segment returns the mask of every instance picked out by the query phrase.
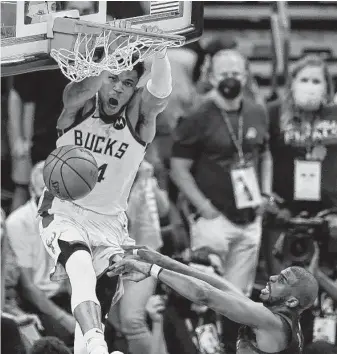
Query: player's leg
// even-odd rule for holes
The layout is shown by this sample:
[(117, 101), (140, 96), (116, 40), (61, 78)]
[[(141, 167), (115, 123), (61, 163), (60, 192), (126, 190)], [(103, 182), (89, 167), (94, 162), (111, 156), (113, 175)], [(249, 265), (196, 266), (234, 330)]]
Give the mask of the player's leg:
[[(89, 354), (102, 354), (108, 353), (106, 344), (104, 337), (101, 316), (101, 308), (96, 293), (96, 274), (92, 263), (92, 259), (89, 247), (81, 243), (72, 243), (67, 238), (67, 234), (62, 234), (59, 240), (61, 251), (59, 261), (64, 267), (70, 280), (72, 292), (71, 297), (71, 305), (74, 316), (80, 327), (86, 344), (86, 349)], [(76, 340), (82, 341), (81, 336), (77, 332)], [(75, 354), (81, 354), (80, 353), (75, 351)], [(77, 343), (74, 344), (77, 348)]]
[[(56, 215), (48, 216), (44, 218), (40, 224), (41, 237), (49, 254), (51, 255), (55, 262), (56, 269), (53, 275), (54, 280), (69, 277), (72, 290), (71, 301), (72, 312), (82, 331), (86, 345), (87, 353), (92, 354), (104, 354), (108, 353), (106, 344), (104, 340), (101, 318), (101, 311), (99, 302), (96, 295), (96, 274), (93, 266), (91, 253), (85, 231), (82, 227), (76, 224), (72, 220)], [(75, 352), (75, 354), (83, 354), (80, 352)]]

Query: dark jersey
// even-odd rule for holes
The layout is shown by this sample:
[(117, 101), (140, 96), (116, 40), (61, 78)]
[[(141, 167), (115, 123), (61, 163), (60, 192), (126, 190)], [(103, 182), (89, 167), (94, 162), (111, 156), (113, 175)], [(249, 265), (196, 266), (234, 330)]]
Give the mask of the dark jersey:
[[(284, 329), (289, 332), (289, 343), (287, 348), (274, 354), (302, 354), (303, 337), (299, 321), (299, 316), (296, 314), (286, 310), (284, 311), (273, 312), (280, 317), (284, 325)], [(239, 334), (237, 342), (237, 354), (269, 354), (257, 348), (256, 345), (257, 345), (254, 332), (250, 327), (246, 326), (242, 326), (239, 331)]]

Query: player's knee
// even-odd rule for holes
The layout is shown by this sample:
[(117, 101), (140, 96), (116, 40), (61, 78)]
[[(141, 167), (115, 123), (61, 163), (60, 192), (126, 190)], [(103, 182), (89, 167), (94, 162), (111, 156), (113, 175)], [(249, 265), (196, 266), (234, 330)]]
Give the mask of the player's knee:
[(92, 263), (92, 259), (90, 251), (86, 245), (78, 244), (69, 244), (67, 245), (62, 245), (61, 256), (63, 251), (62, 263), (64, 266), (70, 281), (72, 291), (71, 298), (71, 306), (73, 313), (77, 306), (86, 301), (90, 301), (100, 305), (96, 293), (96, 274)]
[(92, 266), (92, 259), (89, 247), (85, 244), (81, 242), (72, 243), (59, 239), (58, 241), (61, 252), (58, 261), (66, 270), (69, 266), (69, 263), (76, 263), (78, 268), (81, 269), (81, 266), (85, 267)]

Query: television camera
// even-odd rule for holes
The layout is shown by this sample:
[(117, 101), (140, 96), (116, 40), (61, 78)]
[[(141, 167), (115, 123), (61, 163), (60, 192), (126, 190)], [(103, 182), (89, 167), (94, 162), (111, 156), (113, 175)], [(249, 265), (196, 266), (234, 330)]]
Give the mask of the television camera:
[(310, 216), (304, 212), (284, 222), (284, 230), (281, 234), (274, 247), (273, 253), (276, 258), (287, 266), (297, 265), (300, 266), (305, 266), (309, 264), (314, 253), (314, 242), (317, 242), (320, 250), (321, 259), (330, 269), (336, 269), (337, 261), (337, 224), (330, 221), (334, 219), (337, 220), (337, 209), (328, 209), (320, 212), (313, 216)]

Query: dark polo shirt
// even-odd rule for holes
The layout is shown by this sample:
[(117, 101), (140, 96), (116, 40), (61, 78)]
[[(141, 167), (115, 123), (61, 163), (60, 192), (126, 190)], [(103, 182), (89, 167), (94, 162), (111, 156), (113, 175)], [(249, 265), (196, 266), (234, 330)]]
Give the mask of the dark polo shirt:
[(320, 142), (326, 146), (327, 153), (322, 163), (322, 202), (294, 201), (294, 160), (300, 158), (304, 158), (306, 154), (306, 145), (308, 141), (308, 132), (302, 131), (295, 126), (288, 127), (285, 134), (280, 128), (281, 106), (281, 101), (276, 101), (268, 106), (270, 121), (270, 148), (273, 156), (274, 166), (273, 190), (285, 200), (288, 208), (294, 213), (298, 213), (304, 210), (314, 213), (324, 209), (337, 206), (337, 106), (333, 105), (323, 108), (319, 114), (320, 119), (313, 131), (313, 137), (315, 141)]
[[(182, 119), (175, 129), (172, 157), (191, 159), (194, 161), (192, 173), (199, 188), (204, 194), (223, 214), (236, 223), (244, 223), (253, 221), (256, 213), (250, 209), (236, 210), (234, 195), (231, 182), (230, 171), (232, 164), (238, 161), (238, 154), (220, 110), (211, 98), (204, 98), (203, 102), (186, 117)], [(243, 149), (246, 161), (252, 161), (257, 171), (260, 153), (268, 149), (269, 131), (269, 123), (266, 111), (263, 107), (247, 99), (244, 99), (240, 112), (228, 112), (227, 114), (236, 136), (238, 132), (238, 120), (239, 114), (243, 114)]]

